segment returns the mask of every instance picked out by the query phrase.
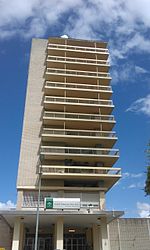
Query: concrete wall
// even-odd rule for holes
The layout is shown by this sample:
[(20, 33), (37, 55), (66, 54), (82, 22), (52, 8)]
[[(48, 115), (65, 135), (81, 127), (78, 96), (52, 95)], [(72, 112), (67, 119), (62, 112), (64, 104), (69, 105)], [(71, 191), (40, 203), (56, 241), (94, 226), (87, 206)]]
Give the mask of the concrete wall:
[(4, 249), (9, 250), (11, 249), (12, 235), (12, 231), (9, 226), (4, 219), (0, 216), (0, 248), (6, 248)]
[(45, 64), (46, 54), (47, 40), (41, 39), (33, 39), (32, 44), (29, 69), (28, 83), (27, 87), (26, 100), (24, 116), (23, 128), (21, 144), (20, 156), (18, 174), (17, 186), (30, 186), (35, 187), (37, 179), (36, 170), (36, 166), (38, 166), (39, 158), (39, 147), (41, 139), (40, 136), (41, 125), (42, 123), (41, 117), (43, 108), (42, 104), (43, 92), (44, 78)]
[(109, 230), (110, 244), (111, 250), (149, 250), (150, 248), (150, 219), (139, 219), (133, 218), (135, 219), (120, 219), (116, 220), (109, 224), (108, 228)]

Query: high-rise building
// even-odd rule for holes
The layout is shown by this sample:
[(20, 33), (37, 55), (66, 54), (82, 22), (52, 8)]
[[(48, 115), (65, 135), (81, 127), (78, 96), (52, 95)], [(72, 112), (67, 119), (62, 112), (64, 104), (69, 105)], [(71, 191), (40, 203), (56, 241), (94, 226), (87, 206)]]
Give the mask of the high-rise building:
[(49, 38), (48, 40), (40, 39), (33, 39), (31, 52), (26, 99), (21, 146), (17, 185), (18, 196), (12, 248), (14, 250), (23, 249), (34, 250), (36, 215), (39, 190), (40, 194), (39, 208), (38, 247), (39, 250), (65, 249), (68, 250), (109, 250), (109, 237), (107, 229), (107, 224), (111, 221), (120, 216), (123, 212), (111, 211), (106, 210), (105, 203), (105, 195), (121, 176), (121, 169), (112, 167), (119, 158), (119, 150), (112, 148), (117, 140), (116, 132), (112, 131), (115, 124), (115, 119), (112, 113), (114, 106), (111, 99), (112, 93), (112, 89), (110, 85), (111, 78), (109, 73), (109, 68), (107, 43), (103, 42), (71, 39), (69, 38)]

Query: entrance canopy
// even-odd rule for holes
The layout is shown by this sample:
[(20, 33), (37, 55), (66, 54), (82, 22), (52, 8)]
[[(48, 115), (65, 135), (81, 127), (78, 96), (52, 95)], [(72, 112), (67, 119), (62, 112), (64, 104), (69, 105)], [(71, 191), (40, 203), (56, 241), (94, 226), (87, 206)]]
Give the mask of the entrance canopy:
[[(101, 221), (102, 218), (106, 218), (107, 223), (109, 223), (113, 220), (119, 218), (117, 217), (121, 217), (124, 213), (123, 211), (90, 211), (90, 210), (86, 212), (84, 211), (66, 211), (55, 210), (51, 211), (40, 211), (39, 219), (40, 223), (41, 226), (45, 227), (50, 225), (51, 224), (55, 224), (57, 221), (58, 217), (63, 216), (64, 220), (64, 224), (84, 225), (91, 226), (93, 225), (91, 224), (96, 224), (100, 225)], [(9, 226), (13, 228), (15, 222), (17, 218), (21, 218), (19, 219), (27, 226), (32, 226), (36, 224), (36, 216), (37, 212), (32, 210), (28, 211), (22, 210), (6, 210), (2, 211), (1, 209), (0, 213), (0, 217), (4, 219)]]

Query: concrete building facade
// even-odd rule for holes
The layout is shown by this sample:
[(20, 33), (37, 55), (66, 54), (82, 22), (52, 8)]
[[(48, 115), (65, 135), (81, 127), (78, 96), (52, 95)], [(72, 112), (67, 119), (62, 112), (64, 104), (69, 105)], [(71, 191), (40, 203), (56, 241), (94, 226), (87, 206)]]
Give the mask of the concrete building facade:
[[(119, 157), (119, 151), (112, 148), (117, 139), (116, 133), (112, 130), (115, 124), (115, 117), (111, 114), (114, 107), (113, 103), (111, 99), (112, 91), (110, 84), (111, 78), (109, 72), (108, 53), (107, 43), (103, 42), (58, 38), (49, 38), (48, 40), (38, 39), (33, 39), (31, 52), (27, 90), (21, 146), (17, 185), (18, 196), (17, 203), (17, 210), (27, 214), (20, 226), (17, 220), (14, 229), (14, 238), (22, 238), (21, 243), (19, 242), (18, 248), (24, 247), (34, 249), (34, 233), (35, 227), (34, 222), (30, 223), (29, 216), (30, 213), (35, 213), (38, 201), (39, 178), (41, 178), (40, 195), (40, 221), (39, 232), (42, 231), (38, 245), (39, 249), (66, 249), (70, 250), (77, 249), (91, 249), (95, 250), (100, 249), (109, 249), (107, 223), (121, 215), (121, 212), (115, 212), (107, 211), (105, 205), (105, 194), (118, 180), (121, 176), (121, 169), (112, 167)], [(67, 205), (62, 207), (44, 210), (44, 203), (46, 196), (61, 202), (68, 202), (79, 201), (79, 208), (70, 209)], [(26, 227), (28, 232), (21, 233)], [(16, 250), (16, 242), (12, 248)]]
[(33, 250), (35, 245), (35, 233), (37, 213), (39, 207), (38, 241), (37, 250), (44, 250), (62, 249), (71, 250), (84, 250), (137, 249), (148, 250), (149, 234), (149, 219), (136, 225), (146, 233), (144, 247), (138, 249), (139, 242), (137, 237), (139, 230), (135, 234), (135, 240), (131, 239), (128, 233), (135, 229), (135, 221), (117, 219), (124, 213), (120, 211), (108, 211), (105, 205), (105, 195), (118, 180), (121, 176), (121, 169), (113, 166), (119, 158), (119, 150), (114, 148), (117, 136), (113, 128), (116, 122), (112, 112), (114, 107), (112, 99), (111, 77), (109, 73), (109, 68), (107, 43), (103, 42), (60, 38), (53, 37), (48, 39), (33, 39), (31, 51), (26, 98), (19, 164), (17, 183), (17, 207), (15, 211), (6, 211), (2, 213), (3, 218), (8, 224), (12, 233), (12, 250)]
[[(130, 219), (125, 218), (123, 219), (118, 219), (113, 221), (108, 224), (108, 233), (110, 245), (110, 250), (141, 250), (149, 250), (150, 242), (150, 219), (138, 218), (134, 218)], [(6, 250), (11, 250), (11, 249), (13, 230), (8, 223), (1, 218), (0, 221), (0, 248), (2, 248)], [(6, 219), (8, 215), (5, 214)]]

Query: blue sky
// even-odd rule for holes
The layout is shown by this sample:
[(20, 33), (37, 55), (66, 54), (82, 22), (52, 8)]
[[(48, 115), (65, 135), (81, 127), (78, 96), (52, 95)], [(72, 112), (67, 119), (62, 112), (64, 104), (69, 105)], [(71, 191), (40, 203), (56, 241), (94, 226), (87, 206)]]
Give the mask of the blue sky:
[(148, 216), (150, 209), (150, 199), (146, 197), (143, 190), (145, 181), (146, 161), (145, 149), (150, 138), (150, 27), (150, 16), (149, 14), (150, 4), (149, 0), (109, 0), (105, 1), (101, 0), (57, 0), (53, 1), (45, 0), (26, 0), (22, 1), (16, 0), (12, 0), (8, 5), (6, 1), (0, 1), (0, 89), (0, 113), (1, 117), (0, 130), (0, 162), (1, 166), (0, 181), (0, 208), (8, 208), (16, 203), (16, 179), (19, 156), (26, 87), (31, 41), (32, 37), (47, 38), (50, 36), (59, 36), (66, 34), (73, 38), (102, 40), (109, 42), (112, 82), (112, 86), (114, 91), (113, 100), (116, 106), (114, 113), (116, 118), (117, 124), (114, 130), (117, 131), (118, 141), (115, 147), (120, 149), (120, 158), (115, 166), (122, 168), (122, 178), (107, 195), (107, 209), (125, 210), (125, 217), (143, 217)]

